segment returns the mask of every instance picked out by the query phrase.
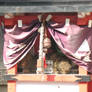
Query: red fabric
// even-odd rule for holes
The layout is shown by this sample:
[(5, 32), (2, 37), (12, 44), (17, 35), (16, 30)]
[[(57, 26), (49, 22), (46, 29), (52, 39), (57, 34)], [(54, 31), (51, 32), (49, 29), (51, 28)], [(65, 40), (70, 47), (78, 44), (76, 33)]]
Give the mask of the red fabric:
[[(2, 19), (6, 27), (7, 26), (11, 26), (12, 24), (12, 26), (16, 24), (17, 24), (18, 19), (19, 20), (22, 20), (23, 22), (23, 24), (29, 24), (30, 22), (30, 21), (38, 19), (38, 15), (40, 15), (36, 13), (33, 13), (29, 14), (18, 16), (13, 17), (15, 18), (7, 19), (3, 17), (0, 17), (0, 19)], [(72, 24), (76, 24), (77, 22), (77, 13), (47, 13), (43, 15), (43, 19), (45, 20), (48, 15), (51, 14), (52, 15), (52, 19), (54, 22), (63, 23), (64, 23), (66, 18), (70, 18)]]
[(65, 24), (66, 17), (67, 18), (71, 19), (70, 20), (70, 23), (73, 24), (77, 24), (77, 13), (56, 13), (58, 14), (54, 13), (52, 19), (52, 21), (59, 23)]
[[(44, 18), (43, 16), (44, 20), (46, 18), (48, 14), (51, 14), (52, 16), (52, 20), (58, 23), (64, 23), (66, 18), (70, 18), (71, 22), (71, 24), (84, 25), (88, 25), (88, 20), (92, 20), (92, 11), (91, 14), (86, 16), (83, 18), (79, 18), (77, 17), (77, 13), (49, 13), (44, 14)], [(13, 17), (15, 18), (9, 19), (5, 19), (5, 18), (1, 16), (0, 19), (1, 20), (4, 22), (4, 24), (8, 26), (15, 25), (16, 24), (18, 19), (23, 20), (23, 24), (29, 24), (30, 22), (31, 21), (37, 19), (37, 18), (39, 14), (35, 13), (29, 13), (31, 14), (26, 14), (22, 16), (18, 16), (20, 15)], [(0, 25), (1, 23), (1, 22), (0, 20)]]
[(43, 59), (44, 63), (44, 68), (47, 68), (46, 59), (44, 55)]

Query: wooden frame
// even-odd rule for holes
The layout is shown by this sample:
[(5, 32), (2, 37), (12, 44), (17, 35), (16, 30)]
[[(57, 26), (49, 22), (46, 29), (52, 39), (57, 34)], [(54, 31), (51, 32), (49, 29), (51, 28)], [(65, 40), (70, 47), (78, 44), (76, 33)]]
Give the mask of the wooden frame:
[(17, 74), (16, 69), (17, 69), (17, 65), (14, 66), (14, 67), (8, 70), (8, 77), (10, 75), (11, 76), (9, 80), (8, 78), (8, 92), (16, 92), (16, 81), (20, 81), (25, 82), (23, 81), (28, 82), (26, 81), (35, 82), (68, 82), (72, 83), (75, 82), (79, 82), (79, 89), (80, 91), (78, 92), (88, 92), (88, 82), (91, 80), (85, 81), (80, 82), (82, 81), (80, 81), (84, 75), (85, 78), (85, 74), (87, 78), (87, 71), (80, 67), (79, 68), (79, 75), (77, 74), (76, 76), (75, 74), (71, 75), (61, 75), (57, 74), (59, 75), (52, 74), (54, 75), (40, 74)]
[[(51, 74), (53, 75), (45, 74), (17, 74), (17, 65), (14, 66), (14, 67), (8, 70), (8, 75), (6, 76), (8, 81), (8, 92), (16, 92), (16, 81), (28, 81), (32, 82), (30, 81), (35, 82), (35, 81), (44, 82), (73, 82), (71, 83), (76, 82), (80, 83), (79, 84), (79, 89), (80, 91), (78, 92), (88, 92), (89, 89), (89, 92), (91, 92), (89, 86), (90, 76), (92, 81), (92, 76), (87, 74), (89, 73), (88, 72), (82, 68), (80, 66), (79, 69), (79, 74), (74, 74), (70, 75), (72, 74), (66, 75), (61, 75), (57, 74), (59, 75)], [(4, 22), (6, 27), (7, 25), (10, 26), (11, 26), (15, 24), (18, 19), (18, 18), (25, 19), (25, 17), (27, 21), (27, 17), (28, 17), (28, 20), (32, 20), (28, 16), (23, 16), (22, 17), (22, 18), (17, 16), (17, 18), (15, 18), (11, 19), (11, 22), (9, 18), (8, 20), (3, 18), (2, 19)], [(82, 20), (78, 19), (77, 21), (77, 24), (80, 25), (88, 25), (88, 22), (89, 18), (84, 21), (85, 18), (81, 19)], [(88, 79), (89, 77), (89, 80), (85, 80), (86, 77)], [(26, 23), (24, 19), (23, 23), (24, 22)], [(92, 15), (91, 13), (90, 17)], [(84, 79), (84, 80), (81, 79), (85, 78)], [(90, 19), (92, 19), (91, 17)], [(91, 85), (90, 87), (92, 87)]]
[(77, 75), (73, 74), (74, 75), (68, 74), (63, 74), (65, 75), (61, 74), (18, 74), (16, 75), (7, 75), (8, 79), (7, 77), (7, 80), (12, 80), (17, 81), (28, 82), (26, 81), (31, 82), (35, 82), (33, 81), (42, 82), (40, 81), (46, 82), (50, 81), (55, 82), (86, 82), (90, 81), (90, 76), (81, 75), (75, 74)]

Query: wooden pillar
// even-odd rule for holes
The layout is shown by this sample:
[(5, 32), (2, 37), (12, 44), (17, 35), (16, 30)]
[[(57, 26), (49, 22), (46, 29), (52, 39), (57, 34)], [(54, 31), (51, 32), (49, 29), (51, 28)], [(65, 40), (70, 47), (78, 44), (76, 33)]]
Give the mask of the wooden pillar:
[[(16, 81), (14, 81), (10, 80), (9, 82), (8, 80), (8, 92), (16, 92)], [(17, 65), (15, 65), (15, 66), (8, 70), (8, 74), (11, 75), (15, 75), (17, 72)]]
[[(80, 82), (79, 85), (79, 92), (88, 92), (88, 82)], [(81, 67), (79, 67), (79, 74), (82, 75), (87, 75), (89, 73)]]

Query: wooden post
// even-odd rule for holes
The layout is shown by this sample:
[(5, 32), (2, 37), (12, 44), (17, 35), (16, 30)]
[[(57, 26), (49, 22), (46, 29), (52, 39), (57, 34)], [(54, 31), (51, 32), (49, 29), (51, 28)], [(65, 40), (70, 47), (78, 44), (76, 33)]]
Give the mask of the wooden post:
[[(80, 82), (79, 85), (79, 92), (88, 92), (88, 82)], [(79, 74), (83, 75), (87, 75), (89, 73), (81, 67), (79, 67)]]
[(40, 74), (38, 73), (43, 73), (43, 43), (44, 31), (44, 27), (43, 22), (41, 26), (39, 29), (40, 35), (39, 48), (39, 59), (37, 61), (37, 73)]
[[(16, 92), (16, 81), (11, 81), (13, 80), (9, 81), (8, 82), (8, 92)], [(17, 72), (17, 65), (15, 65), (15, 66), (8, 70), (8, 74), (11, 75), (15, 75)]]

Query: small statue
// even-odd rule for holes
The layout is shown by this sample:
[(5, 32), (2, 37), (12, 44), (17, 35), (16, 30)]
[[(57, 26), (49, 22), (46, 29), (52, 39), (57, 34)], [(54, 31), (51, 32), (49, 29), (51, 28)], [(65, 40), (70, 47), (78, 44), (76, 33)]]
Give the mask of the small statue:
[(72, 66), (71, 65), (68, 60), (65, 60), (61, 59), (63, 60), (54, 62), (54, 73), (57, 74), (68, 74), (70, 71)]

